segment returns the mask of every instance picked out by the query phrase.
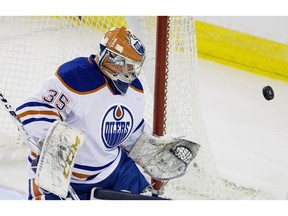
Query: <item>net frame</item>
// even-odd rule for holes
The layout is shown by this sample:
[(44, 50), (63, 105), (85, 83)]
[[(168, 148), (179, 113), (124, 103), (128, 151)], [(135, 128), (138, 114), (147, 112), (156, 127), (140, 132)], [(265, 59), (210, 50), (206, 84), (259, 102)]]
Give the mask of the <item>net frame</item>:
[[(166, 120), (167, 94), (167, 81), (166, 77), (168, 74), (169, 69), (167, 66), (168, 51), (169, 37), (169, 20), (168, 16), (158, 16), (157, 19), (156, 49), (155, 70), (155, 79), (154, 100), (153, 123), (153, 133), (158, 136), (162, 136), (165, 135)], [(151, 182), (152, 185), (155, 190), (160, 190), (162, 186), (162, 182), (154, 179), (152, 179)]]

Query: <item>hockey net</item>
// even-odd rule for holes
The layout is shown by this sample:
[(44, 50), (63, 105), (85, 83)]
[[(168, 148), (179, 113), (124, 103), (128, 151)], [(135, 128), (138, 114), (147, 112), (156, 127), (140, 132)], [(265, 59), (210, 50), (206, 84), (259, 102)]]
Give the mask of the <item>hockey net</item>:
[[(1, 75), (0, 84), (0, 89), (15, 108), (21, 101), (47, 77), (54, 73), (58, 66), (65, 62), (80, 56), (88, 56), (97, 52), (100, 40), (104, 32), (113, 27), (128, 26), (142, 41), (146, 47), (147, 55), (143, 71), (140, 77), (145, 89), (146, 104), (145, 119), (152, 127), (153, 123), (153, 109), (156, 37), (156, 17), (47, 17), (0, 17), (0, 71)], [(250, 188), (246, 188), (236, 185), (224, 180), (219, 176), (202, 119), (201, 108), (198, 95), (197, 51), (194, 21), (192, 17), (170, 17), (167, 41), (168, 54), (163, 56), (167, 61), (167, 70), (165, 98), (165, 134), (171, 136), (183, 136), (200, 144), (201, 148), (195, 160), (190, 166), (186, 175), (180, 178), (164, 183), (162, 196), (174, 199), (260, 199), (264, 198), (260, 191)], [(16, 160), (25, 159), (28, 149), (23, 143), (9, 115), (0, 109), (1, 122), (0, 131), (0, 161)]]

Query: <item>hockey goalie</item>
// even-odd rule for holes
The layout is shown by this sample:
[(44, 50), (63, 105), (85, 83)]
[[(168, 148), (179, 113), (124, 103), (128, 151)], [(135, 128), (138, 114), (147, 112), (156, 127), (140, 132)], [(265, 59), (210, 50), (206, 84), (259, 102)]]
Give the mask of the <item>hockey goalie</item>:
[(152, 135), (143, 117), (145, 104), (144, 97), (144, 89), (138, 77), (145, 59), (145, 47), (137, 37), (125, 27), (111, 29), (106, 33), (100, 43), (99, 53), (93, 54), (88, 57), (79, 57), (59, 66), (58, 70), (30, 95), (24, 101), (15, 111), (28, 132), (41, 147), (41, 153), (31, 152), (28, 158), (29, 166), (29, 194), (28, 199), (42, 200), (73, 199), (71, 190), (82, 200), (90, 200), (92, 188), (99, 188), (116, 191), (127, 191), (132, 194), (140, 194), (151, 187), (150, 183), (139, 169), (136, 164), (142, 167), (144, 171), (152, 177), (159, 180), (168, 180), (180, 177), (185, 174), (186, 168), (196, 155), (200, 145), (191, 141), (180, 138), (165, 138)]

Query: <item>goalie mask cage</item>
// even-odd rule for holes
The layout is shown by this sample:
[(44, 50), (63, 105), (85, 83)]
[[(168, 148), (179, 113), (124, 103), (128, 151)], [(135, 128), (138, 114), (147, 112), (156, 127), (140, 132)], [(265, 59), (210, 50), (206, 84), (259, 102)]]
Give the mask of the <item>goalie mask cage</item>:
[[(146, 101), (145, 117), (150, 126), (153, 126), (154, 84), (155, 70), (157, 17), (150, 16), (142, 17), (66, 17), (32, 16), (34, 17), (10, 17), (0, 17), (0, 72), (1, 76), (0, 83), (0, 89), (14, 107), (18, 106), (25, 97), (40, 84), (47, 77), (54, 73), (61, 64), (77, 57), (90, 55), (97, 52), (100, 40), (104, 32), (113, 27), (125, 26), (131, 29), (140, 39), (145, 44), (147, 55), (140, 78), (144, 86)], [(158, 41), (164, 40), (165, 49), (161, 48), (158, 56), (156, 65), (164, 61), (164, 81), (156, 81), (156, 90), (160, 83), (164, 89), (160, 95), (161, 100), (157, 98), (155, 107), (154, 116), (162, 116), (163, 123), (157, 119), (158, 129), (154, 130), (158, 135), (183, 136), (201, 145), (198, 155), (188, 168), (185, 176), (164, 183), (162, 197), (178, 199), (262, 199), (261, 194), (258, 190), (242, 187), (224, 180), (219, 176), (202, 120), (200, 103), (198, 97), (197, 51), (195, 29), (193, 17), (168, 17), (167, 24), (159, 29), (165, 33), (157, 38)], [(0, 109), (1, 122), (0, 133), (0, 161), (26, 159), (28, 149), (23, 143), (11, 118), (4, 110)], [(162, 105), (157, 103), (163, 101)], [(157, 109), (162, 106), (163, 109)]]

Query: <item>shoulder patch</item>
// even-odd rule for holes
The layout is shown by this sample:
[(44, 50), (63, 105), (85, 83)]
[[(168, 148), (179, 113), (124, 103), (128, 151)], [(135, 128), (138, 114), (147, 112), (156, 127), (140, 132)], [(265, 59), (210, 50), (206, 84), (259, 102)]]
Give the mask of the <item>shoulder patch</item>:
[(142, 84), (138, 78), (134, 80), (130, 85), (130, 87), (136, 91), (141, 92), (139, 93), (144, 93), (144, 90)]
[(91, 61), (91, 59), (83, 57), (81, 57), (65, 63), (59, 67), (55, 75), (61, 81), (63, 85), (71, 91), (78, 94), (87, 94), (95, 92), (106, 86), (107, 84), (106, 80), (103, 75), (98, 66)]

